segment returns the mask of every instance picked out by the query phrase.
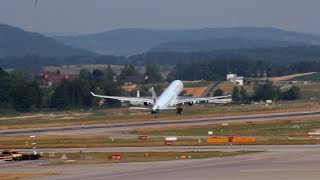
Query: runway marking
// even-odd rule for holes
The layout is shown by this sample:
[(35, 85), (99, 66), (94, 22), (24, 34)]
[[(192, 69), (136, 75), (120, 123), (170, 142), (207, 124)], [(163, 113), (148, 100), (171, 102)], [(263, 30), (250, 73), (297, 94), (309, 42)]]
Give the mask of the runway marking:
[(110, 129), (112, 132), (116, 128), (120, 128), (116, 130), (137, 128), (140, 127), (168, 126), (173, 125), (199, 124), (206, 124), (215, 123), (223, 121), (231, 122), (252, 120), (253, 121), (259, 121), (267, 119), (270, 120), (272, 119), (287, 118), (291, 117), (292, 118), (307, 116), (311, 116), (315, 117), (320, 115), (320, 111), (305, 111), (301, 112), (279, 113), (273, 113), (250, 115), (231, 116), (221, 117), (206, 118), (188, 119), (174, 120), (156, 121), (140, 122), (120, 123), (100, 124), (86, 125), (59, 127), (51, 127), (53, 128), (46, 127), (42, 128), (22, 129), (15, 129), (14, 131), (10, 130), (0, 130), (0, 135), (4, 136), (24, 134), (38, 134), (45, 133), (49, 131), (54, 132), (68, 131), (87, 130), (100, 128)]
[(240, 172), (275, 172), (290, 171), (319, 171), (320, 169), (261, 169), (259, 170), (240, 170)]
[(160, 172), (171, 171), (181, 170), (193, 168), (198, 168), (210, 166), (215, 165), (215, 166), (222, 165), (230, 164), (235, 163), (250, 161), (266, 159), (268, 158), (254, 158), (252, 159), (247, 159), (243, 160), (233, 161), (218, 163), (211, 163), (200, 165), (186, 166), (188, 167), (172, 168), (164, 169), (148, 171), (140, 172), (129, 173), (116, 175), (112, 175), (112, 177), (119, 177), (135, 175), (145, 174), (152, 173)]
[[(90, 132), (86, 131), (75, 130), (72, 132), (58, 132), (50, 131), (46, 133), (52, 135), (55, 135), (71, 134), (78, 134), (91, 133), (106, 132), (106, 133), (110, 132), (114, 132), (115, 130), (109, 129), (100, 129), (102, 130), (88, 131)], [(116, 129), (117, 132), (118, 131), (124, 131), (128, 129), (126, 128), (122, 128), (124, 129)], [(79, 132), (73, 132), (75, 131), (81, 131)], [(136, 136), (134, 135), (133, 135), (131, 136)], [(121, 134), (120, 132), (119, 134)]]
[(24, 164), (24, 163), (26, 164), (31, 161), (26, 162), (28, 161), (23, 161), (19, 162), (15, 161), (9, 161), (7, 162), (2, 163), (1, 162), (0, 167), (11, 166), (15, 165)]

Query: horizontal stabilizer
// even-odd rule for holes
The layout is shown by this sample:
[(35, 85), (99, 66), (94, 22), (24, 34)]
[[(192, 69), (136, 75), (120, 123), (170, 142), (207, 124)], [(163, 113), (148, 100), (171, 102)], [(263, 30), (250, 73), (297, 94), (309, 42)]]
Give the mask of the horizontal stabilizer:
[(143, 110), (150, 110), (150, 108), (140, 107), (130, 107), (129, 109)]

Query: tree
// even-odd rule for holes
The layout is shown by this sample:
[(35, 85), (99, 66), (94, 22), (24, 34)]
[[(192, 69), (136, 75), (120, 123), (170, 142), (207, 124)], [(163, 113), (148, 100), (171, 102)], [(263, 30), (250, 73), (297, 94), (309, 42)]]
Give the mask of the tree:
[(285, 100), (296, 100), (300, 98), (300, 88), (296, 86), (291, 87), (289, 90), (288, 90), (282, 93), (282, 99)]
[(93, 77), (93, 76), (89, 70), (87, 69), (81, 69), (80, 72), (79, 76), (81, 80), (82, 79), (92, 79)]
[(213, 95), (216, 96), (221, 96), (225, 93), (224, 92), (222, 89), (219, 89), (215, 90)]
[(162, 81), (162, 77), (160, 71), (160, 67), (158, 65), (152, 64), (150, 64), (146, 66), (146, 75), (149, 76), (149, 81), (153, 83), (159, 82)]
[(69, 91), (71, 85), (70, 84), (67, 80), (63, 80), (55, 89), (51, 99), (51, 108), (55, 108), (59, 110), (62, 110), (69, 107), (71, 103), (71, 95)]
[(248, 100), (248, 97), (246, 89), (243, 87), (241, 87), (240, 92), (240, 97), (241, 101), (244, 101)]
[(95, 78), (98, 78), (104, 75), (104, 74), (101, 70), (97, 69), (93, 70), (93, 73), (92, 73)]
[(42, 99), (42, 93), (40, 88), (38, 84), (35, 82), (28, 83), (28, 82), (21, 81), (16, 84), (14, 89), (11, 93), (11, 94), (13, 101), (13, 107), (18, 111), (23, 112), (27, 112), (31, 110), (39, 109), (41, 107)]
[(254, 99), (258, 101), (263, 100), (269, 100), (280, 99), (281, 97), (281, 93), (280, 88), (273, 85), (272, 82), (268, 82), (265, 84), (256, 86), (254, 90)]
[(116, 74), (113, 70), (109, 64), (106, 70), (106, 75), (107, 79), (111, 80), (112, 82), (115, 75), (116, 77)]
[(232, 96), (231, 96), (233, 101), (237, 102), (240, 101), (239, 90), (237, 86), (236, 85), (233, 89)]

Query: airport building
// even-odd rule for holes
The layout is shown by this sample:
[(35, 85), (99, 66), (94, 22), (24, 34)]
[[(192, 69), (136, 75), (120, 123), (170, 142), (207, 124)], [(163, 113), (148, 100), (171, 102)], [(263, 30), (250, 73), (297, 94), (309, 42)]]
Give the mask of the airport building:
[(241, 85), (241, 87), (244, 83), (244, 77), (242, 76), (237, 76), (237, 74), (227, 74), (227, 81), (229, 81), (236, 85)]

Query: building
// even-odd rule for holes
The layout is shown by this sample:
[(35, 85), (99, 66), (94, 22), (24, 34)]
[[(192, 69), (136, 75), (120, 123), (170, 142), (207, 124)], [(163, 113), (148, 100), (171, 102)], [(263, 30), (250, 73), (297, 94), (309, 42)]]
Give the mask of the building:
[(55, 86), (59, 84), (62, 80), (74, 80), (79, 78), (79, 75), (77, 74), (64, 74), (56, 73), (44, 72), (46, 73), (37, 74), (33, 74), (33, 77), (42, 81), (42, 84), (46, 86)]
[(125, 78), (125, 82), (131, 84), (142, 84), (147, 82), (149, 77), (145, 75), (136, 75), (134, 76), (126, 76)]
[(236, 85), (241, 85), (241, 87), (244, 83), (244, 79), (243, 81), (244, 77), (242, 76), (237, 76), (237, 74), (227, 74), (227, 81), (229, 81)]

